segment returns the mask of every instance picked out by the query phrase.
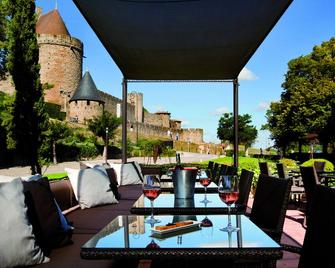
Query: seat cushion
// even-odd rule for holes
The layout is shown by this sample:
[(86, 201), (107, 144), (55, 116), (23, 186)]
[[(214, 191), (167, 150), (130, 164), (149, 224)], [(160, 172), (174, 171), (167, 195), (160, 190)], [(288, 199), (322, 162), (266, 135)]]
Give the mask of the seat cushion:
[(110, 187), (110, 181), (107, 175), (106, 170), (102, 170), (99, 166), (95, 168), (83, 169), (79, 170), (73, 169), (65, 169), (67, 172), (76, 197), (80, 206), (82, 209), (89, 208), (100, 205), (118, 203), (113, 192)]
[(38, 264), (43, 262), (47, 259), (36, 242), (32, 226), (28, 220), (27, 209), (23, 192), (23, 185), (20, 178), (17, 178), (10, 182), (0, 185), (0, 216), (1, 214), (0, 229), (1, 236), (0, 243), (0, 263), (1, 267), (8, 267), (25, 266)]
[(70, 228), (66, 230), (63, 228), (59, 212), (53, 195), (50, 189), (48, 178), (42, 178), (34, 181), (23, 181), (24, 192), (28, 209), (28, 217), (33, 226), (34, 233), (39, 244), (45, 254), (48, 255), (52, 248), (59, 247), (71, 243), (71, 238), (72, 232)]

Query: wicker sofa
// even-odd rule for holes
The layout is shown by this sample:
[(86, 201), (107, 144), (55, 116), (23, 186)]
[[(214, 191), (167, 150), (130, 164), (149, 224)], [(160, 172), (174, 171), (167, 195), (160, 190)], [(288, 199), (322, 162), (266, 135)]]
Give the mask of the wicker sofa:
[(118, 190), (121, 195), (121, 198), (118, 204), (107, 205), (81, 210), (74, 195), (70, 181), (66, 177), (65, 179), (50, 182), (51, 189), (60, 207), (67, 218), (73, 224), (74, 228), (72, 238), (73, 244), (59, 248), (53, 250), (50, 256), (51, 261), (48, 263), (40, 264), (39, 267), (91, 267), (116, 267), (116, 264), (111, 260), (85, 260), (80, 257), (80, 249), (82, 245), (109, 223), (112, 219), (121, 214), (125, 215), (130, 213), (129, 211), (131, 207), (141, 194), (142, 190), (141, 185), (134, 185), (120, 186)]

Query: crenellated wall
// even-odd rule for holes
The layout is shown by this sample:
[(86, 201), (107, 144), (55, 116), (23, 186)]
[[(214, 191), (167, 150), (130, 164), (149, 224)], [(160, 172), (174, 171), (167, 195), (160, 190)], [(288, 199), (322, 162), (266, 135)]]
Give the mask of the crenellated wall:
[[(121, 107), (121, 112), (120, 116), (122, 116), (122, 100), (109, 94), (99, 90), (100, 95), (105, 102), (105, 110), (116, 116), (117, 116), (117, 106)], [(127, 108), (127, 120), (131, 122), (135, 122), (135, 106), (132, 105), (128, 103)]]

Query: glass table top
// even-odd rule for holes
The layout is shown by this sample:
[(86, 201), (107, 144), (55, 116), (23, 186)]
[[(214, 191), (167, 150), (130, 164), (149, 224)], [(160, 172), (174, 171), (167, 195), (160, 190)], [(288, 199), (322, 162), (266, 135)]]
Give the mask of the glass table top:
[(212, 227), (199, 227), (177, 232), (173, 232), (168, 235), (157, 235), (152, 233), (152, 225), (145, 223), (146, 216), (140, 216), (131, 215), (127, 216), (119, 216), (82, 246), (82, 250), (93, 249), (91, 250), (107, 249), (111, 251), (123, 249), (172, 249), (176, 250), (181, 249), (255, 249), (262, 249), (266, 250), (273, 249), (277, 250), (281, 247), (246, 217), (242, 215), (231, 215), (232, 225), (240, 227), (240, 231), (229, 233), (221, 231), (220, 228), (227, 226), (228, 215), (196, 215), (154, 216), (162, 222), (155, 225), (164, 225), (169, 223), (187, 219), (201, 222), (206, 216), (212, 223)]
[[(162, 193), (154, 200), (154, 213), (157, 214), (173, 214), (171, 215), (180, 214), (227, 214), (228, 208), (225, 203), (221, 201), (217, 193), (208, 193), (207, 198), (210, 202), (206, 204), (201, 202), (205, 197), (205, 193), (195, 193), (193, 199), (175, 199), (174, 193)], [(151, 213), (151, 205), (149, 200), (142, 194), (132, 207), (130, 211), (134, 214), (146, 215)], [(233, 204), (231, 207), (231, 213), (235, 214), (238, 213), (244, 213), (244, 208), (240, 207), (237, 207)]]

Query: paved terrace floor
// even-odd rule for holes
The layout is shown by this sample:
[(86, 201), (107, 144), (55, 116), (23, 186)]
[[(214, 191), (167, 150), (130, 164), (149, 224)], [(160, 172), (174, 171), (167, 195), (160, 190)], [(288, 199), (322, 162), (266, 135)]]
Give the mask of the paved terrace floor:
[[(305, 230), (302, 225), (304, 218), (304, 214), (300, 211), (295, 208), (290, 208), (287, 212), (285, 221), (284, 226), (284, 233), (281, 242), (286, 244), (298, 246), (302, 245), (305, 233)], [(294, 268), (298, 267), (299, 255), (294, 253), (284, 252), (283, 259), (277, 262), (277, 268)], [(216, 155), (198, 154), (181, 152), (181, 158), (182, 162), (188, 163), (193, 162), (200, 162), (212, 159), (217, 157)], [(43, 173), (54, 173), (63, 172), (65, 168), (79, 168), (79, 163), (74, 161), (72, 162), (68, 162), (60, 163), (56, 165), (51, 165), (47, 168), (43, 167)], [(20, 176), (27, 175), (31, 172), (29, 167), (12, 167), (5, 169), (0, 169), (0, 175), (16, 176)], [(171, 163), (175, 163), (175, 157), (169, 158), (162, 158), (157, 160), (157, 164)], [(130, 158), (129, 161), (137, 161), (141, 163), (147, 163), (148, 160), (141, 157), (134, 158)], [(91, 162), (101, 163), (102, 159), (95, 159), (97, 160), (83, 161), (93, 163)], [(253, 199), (251, 197), (248, 204), (249, 208), (249, 213), (252, 206)], [(108, 161), (120, 162), (120, 160), (112, 159)]]

